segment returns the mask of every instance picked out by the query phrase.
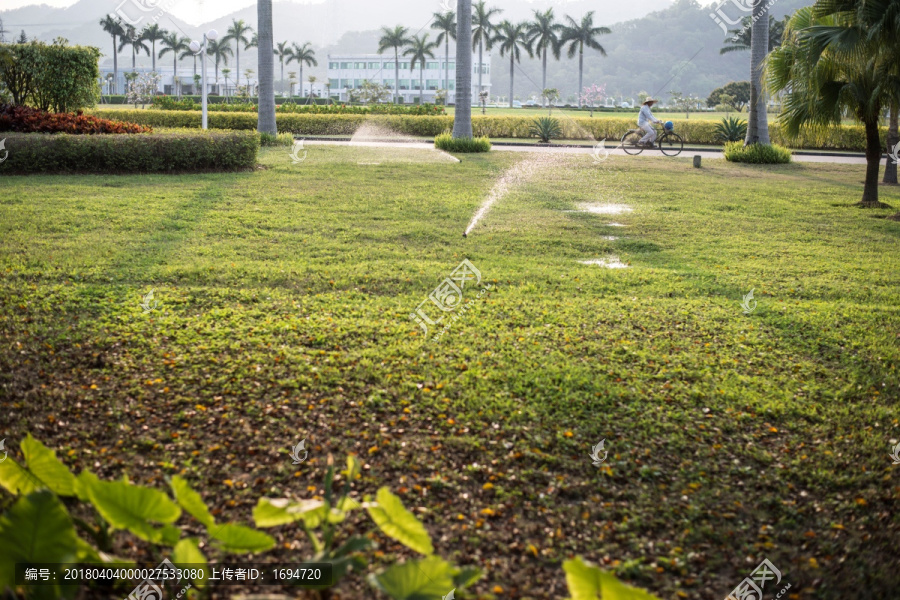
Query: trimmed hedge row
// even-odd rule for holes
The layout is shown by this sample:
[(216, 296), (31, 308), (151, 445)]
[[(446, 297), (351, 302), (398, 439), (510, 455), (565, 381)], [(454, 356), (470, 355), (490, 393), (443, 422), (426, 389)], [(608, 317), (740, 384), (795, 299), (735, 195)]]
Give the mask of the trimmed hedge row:
[(0, 165), (0, 174), (59, 173), (162, 173), (208, 171), (231, 171), (255, 168), (260, 142), (257, 132), (216, 131), (198, 132), (167, 134), (98, 135), (91, 136), (59, 134), (8, 134), (4, 145), (9, 156)]
[[(401, 134), (428, 137), (434, 137), (453, 127), (453, 116), (432, 116), (428, 117), (397, 115), (331, 115), (277, 114), (278, 131), (304, 135), (351, 135), (365, 122), (384, 127)], [(793, 148), (835, 149), (865, 151), (865, 132), (862, 126), (842, 126), (821, 130), (807, 130), (795, 139), (784, 139), (777, 124), (770, 124), (771, 143)], [(634, 118), (601, 118), (571, 117), (557, 115), (562, 131), (562, 139), (598, 139), (619, 140), (626, 131), (637, 126)], [(94, 110), (93, 114), (106, 118), (124, 119), (131, 122), (158, 127), (200, 127), (201, 114), (190, 111), (169, 111), (151, 110), (112, 111)], [(503, 116), (480, 116), (473, 116), (473, 135), (477, 137), (534, 139), (529, 131), (535, 117)], [(675, 120), (675, 129), (688, 143), (722, 145), (715, 132), (718, 120)], [(215, 129), (255, 130), (257, 126), (256, 114), (209, 112), (209, 127)], [(886, 128), (881, 128), (882, 139), (886, 137)]]

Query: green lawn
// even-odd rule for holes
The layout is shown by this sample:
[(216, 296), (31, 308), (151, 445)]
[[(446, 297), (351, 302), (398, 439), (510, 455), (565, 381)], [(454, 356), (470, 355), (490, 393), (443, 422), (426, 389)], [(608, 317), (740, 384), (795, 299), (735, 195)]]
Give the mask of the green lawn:
[[(12, 457), (28, 431), (52, 447), (68, 466), (163, 488), (165, 476), (181, 472), (225, 520), (247, 521), (260, 495), (309, 498), (320, 492), (326, 454), (357, 453), (367, 465), (355, 487), (361, 496), (387, 484), (424, 520), (440, 555), (487, 570), (470, 598), (565, 598), (561, 561), (577, 553), (666, 598), (723, 599), (765, 557), (780, 569), (794, 599), (893, 598), (900, 587), (896, 543), (900, 536), (900, 466), (891, 466), (890, 447), (900, 439), (900, 254), (900, 223), (881, 218), (900, 208), (900, 189), (882, 187), (883, 198), (894, 210), (859, 210), (862, 166), (797, 164), (766, 168), (708, 160), (700, 171), (686, 159), (613, 157), (597, 166), (588, 155), (530, 157), (514, 152), (462, 157), (459, 164), (436, 152), (309, 145), (306, 161), (293, 165), (286, 148), (264, 149), (256, 172), (175, 176), (71, 176), (5, 177), (0, 202), (0, 432)], [(438, 342), (428, 343), (409, 315), (466, 258), (493, 287), (483, 299), (466, 287), (467, 310)], [(518, 178), (465, 240), (461, 234), (501, 173), (523, 159)], [(296, 562), (313, 555), (301, 529), (282, 527), (269, 561)], [(338, 588), (340, 598), (374, 597), (358, 574)], [(574, 212), (582, 203), (627, 205), (634, 211), (613, 215)], [(292, 467), (288, 450), (306, 437), (311, 459)], [(119, 553), (143, 559), (143, 544), (123, 535)], [(589, 451), (603, 438), (610, 455), (601, 467), (592, 466)], [(388, 564), (405, 550), (380, 538), (380, 562)], [(615, 270), (578, 262), (614, 256), (629, 267)], [(145, 314), (139, 303), (152, 288), (159, 307)], [(758, 307), (745, 315), (740, 301), (753, 288)]]

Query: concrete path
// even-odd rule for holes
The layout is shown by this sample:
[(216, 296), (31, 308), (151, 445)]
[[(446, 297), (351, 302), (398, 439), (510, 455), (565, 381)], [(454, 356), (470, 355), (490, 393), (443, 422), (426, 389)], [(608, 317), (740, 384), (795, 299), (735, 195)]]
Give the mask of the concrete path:
[[(355, 142), (346, 141), (306, 139), (304, 143), (308, 145), (347, 145), (351, 144), (364, 147), (379, 147), (383, 148), (396, 147), (427, 149), (435, 148), (432, 143), (397, 141), (399, 142), (379, 141)], [(564, 146), (556, 147), (521, 145), (505, 145), (501, 143), (493, 146), (494, 151), (590, 154), (595, 150), (590, 146), (580, 147)], [(848, 164), (865, 165), (866, 161), (864, 157), (833, 156), (824, 154), (793, 154), (793, 160), (797, 162)], [(724, 159), (723, 152), (716, 150), (690, 150), (686, 149), (676, 158), (690, 158), (698, 154), (705, 159)], [(622, 149), (608, 148), (610, 156), (624, 156), (637, 159), (647, 156), (656, 157), (665, 157), (659, 150), (645, 150), (641, 155), (635, 156), (627, 155)]]

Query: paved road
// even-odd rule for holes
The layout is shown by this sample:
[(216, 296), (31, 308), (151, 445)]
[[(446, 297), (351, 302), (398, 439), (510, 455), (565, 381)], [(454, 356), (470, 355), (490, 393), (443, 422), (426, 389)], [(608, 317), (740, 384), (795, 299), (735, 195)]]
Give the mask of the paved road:
[[(497, 151), (589, 154), (593, 152), (593, 147), (555, 147), (520, 145), (510, 145), (494, 144), (493, 149)], [(864, 165), (866, 161), (864, 157), (854, 157), (823, 155), (811, 155), (795, 154), (792, 159), (798, 162), (852, 164)], [(369, 142), (352, 142), (353, 145), (368, 147), (399, 147), (425, 149), (433, 149), (433, 144), (417, 142), (400, 142), (373, 141)], [(685, 150), (678, 158), (689, 158), (695, 155), (699, 155), (706, 159), (724, 159), (723, 152), (716, 150)], [(349, 141), (305, 139), (305, 144), (310, 145), (320, 144), (329, 145), (349, 145)], [(651, 156), (660, 157), (665, 156), (658, 150), (646, 150), (636, 158)], [(613, 148), (608, 150), (611, 156), (627, 156), (623, 150)]]

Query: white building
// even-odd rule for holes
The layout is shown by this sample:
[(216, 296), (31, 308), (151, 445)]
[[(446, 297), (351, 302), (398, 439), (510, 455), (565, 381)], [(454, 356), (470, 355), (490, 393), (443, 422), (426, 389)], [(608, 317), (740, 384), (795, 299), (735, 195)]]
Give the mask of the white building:
[[(329, 94), (339, 101), (349, 101), (349, 90), (359, 89), (365, 80), (383, 85), (389, 89), (394, 90), (395, 69), (393, 52), (382, 54), (328, 55), (328, 76)], [(409, 57), (400, 56), (399, 67), (399, 91), (404, 103), (414, 103), (420, 95), (420, 80), (424, 80), (424, 103), (434, 103), (437, 90), (442, 89), (447, 90), (447, 103), (455, 103), (455, 84), (456, 80), (455, 57), (452, 53), (448, 66), (445, 62), (443, 55), (426, 62), (423, 76), (419, 62), (412, 70)], [(485, 91), (491, 92), (490, 65), (490, 53), (485, 53), (482, 65), (482, 83)], [(477, 56), (474, 56), (473, 68), (472, 104), (478, 104), (478, 73)], [(445, 67), (450, 70), (447, 76)]]

